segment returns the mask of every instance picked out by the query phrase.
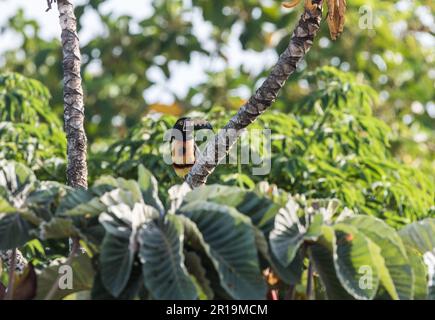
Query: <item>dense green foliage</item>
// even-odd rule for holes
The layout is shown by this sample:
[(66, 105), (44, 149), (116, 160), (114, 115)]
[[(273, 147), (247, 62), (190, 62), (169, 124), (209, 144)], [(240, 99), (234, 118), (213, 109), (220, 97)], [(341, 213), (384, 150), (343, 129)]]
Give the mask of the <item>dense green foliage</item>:
[[(308, 198), (336, 198), (341, 200), (344, 206), (361, 213), (377, 216), (387, 220), (390, 225), (399, 225), (429, 216), (434, 196), (434, 187), (432, 181), (415, 169), (403, 165), (393, 158), (389, 147), (391, 132), (387, 125), (372, 115), (372, 106), (377, 97), (376, 93), (369, 87), (356, 81), (353, 76), (328, 67), (306, 75), (311, 85), (311, 92), (295, 108), (295, 114), (287, 114), (277, 111), (266, 112), (256, 123), (251, 126), (250, 130), (269, 128), (272, 134), (272, 144), (271, 155), (262, 155), (271, 158), (271, 172), (267, 177), (268, 181), (291, 193), (304, 195)], [(177, 181), (175, 174), (167, 170), (167, 166), (162, 160), (162, 152), (168, 151), (162, 145), (164, 134), (176, 120), (170, 115), (159, 118), (151, 116), (143, 119), (141, 123), (134, 127), (125, 139), (112, 144), (104, 154), (95, 156), (93, 174), (110, 173), (132, 178), (136, 176), (136, 167), (141, 163), (145, 164), (162, 182), (161, 194)], [(211, 176), (210, 181), (215, 183), (240, 184), (250, 189), (265, 176), (252, 176), (251, 166), (244, 166), (240, 169), (235, 165), (224, 164), (219, 166), (216, 173)], [(208, 113), (192, 113), (206, 118), (217, 128), (221, 128), (230, 117), (222, 108), (214, 108)], [(108, 168), (99, 172), (98, 168)], [(250, 150), (254, 153), (260, 150)]]
[(20, 161), (30, 167), (44, 177), (63, 180), (62, 174), (65, 161), (66, 142), (59, 117), (51, 111), (49, 104), (50, 95), (47, 88), (37, 81), (26, 78), (18, 74), (6, 74), (0, 76), (0, 159), (7, 159)]
[[(432, 266), (424, 264), (424, 258), (434, 253), (435, 220), (430, 218), (410, 225), (397, 232), (381, 220), (346, 210), (337, 215), (337, 200), (309, 200), (291, 197), (283, 191), (273, 189), (266, 183), (260, 183), (254, 191), (246, 191), (240, 188), (215, 185), (203, 187), (189, 192), (185, 186), (175, 186), (170, 190), (171, 202), (167, 212), (157, 195), (157, 181), (144, 167), (139, 166), (138, 181), (106, 176), (100, 179), (88, 190), (74, 190), (55, 182), (39, 182), (29, 169), (18, 163), (4, 162), (0, 174), (1, 208), (0, 225), (0, 249), (6, 250), (24, 245), (28, 241), (45, 241), (79, 236), (95, 262), (95, 272), (84, 271), (90, 263), (72, 265), (88, 276), (74, 291), (90, 290), (91, 298), (107, 298), (201, 299), (222, 298), (245, 299), (262, 299), (266, 298), (267, 284), (260, 270), (271, 268), (281, 279), (275, 286), (284, 288), (301, 282), (306, 256), (317, 268), (319, 280), (317, 292), (326, 291), (327, 298), (386, 299), (425, 299), (433, 294), (433, 281), (427, 278)], [(54, 279), (47, 276), (51, 266), (39, 274), (40, 282), (36, 282), (37, 286), (49, 287), (46, 282)], [(370, 275), (363, 287), (361, 284), (362, 274), (368, 267)], [(84, 259), (88, 256), (83, 253), (79, 258)], [(43, 295), (43, 288), (36, 291)], [(65, 291), (64, 296), (73, 292)]]

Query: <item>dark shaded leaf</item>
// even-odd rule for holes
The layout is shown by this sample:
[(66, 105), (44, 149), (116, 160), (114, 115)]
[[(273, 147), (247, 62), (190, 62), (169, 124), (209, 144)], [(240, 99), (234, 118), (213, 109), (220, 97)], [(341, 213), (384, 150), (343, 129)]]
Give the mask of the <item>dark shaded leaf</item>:
[(24, 270), (22, 274), (17, 275), (14, 283), (13, 300), (29, 300), (35, 298), (37, 291), (37, 276), (33, 266), (30, 262)]
[(142, 267), (144, 282), (151, 295), (156, 299), (170, 299), (168, 300), (181, 299), (190, 300), (199, 298), (194, 284), (188, 273), (184, 264), (183, 243), (183, 224), (173, 215), (168, 215), (165, 220), (158, 223), (150, 222), (143, 225), (139, 231), (139, 240), (140, 244), (139, 255), (143, 266)]
[(196, 201), (180, 207), (179, 212), (187, 217), (195, 223), (202, 236), (201, 243), (206, 249), (214, 264), (219, 273), (222, 287), (235, 299), (264, 299), (266, 295), (266, 287), (260, 271), (254, 231), (250, 219), (237, 211), (236, 209), (222, 205), (201, 201)]
[(128, 239), (116, 237), (110, 233), (106, 233), (102, 244), (100, 257), (101, 279), (106, 288), (114, 297), (118, 297), (124, 289), (130, 277), (134, 257), (134, 253), (129, 246), (130, 243)]

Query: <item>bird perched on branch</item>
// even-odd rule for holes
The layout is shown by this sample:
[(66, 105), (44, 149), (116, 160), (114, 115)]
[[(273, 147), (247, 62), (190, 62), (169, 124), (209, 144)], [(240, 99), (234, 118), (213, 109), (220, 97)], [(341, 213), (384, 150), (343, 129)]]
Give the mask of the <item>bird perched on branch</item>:
[[(326, 1), (328, 8), (328, 13), (326, 18), (332, 40), (336, 40), (339, 35), (343, 32), (344, 28), (346, 8), (347, 5), (346, 0), (328, 0)], [(283, 3), (282, 6), (286, 8), (292, 8), (298, 5), (302, 0), (294, 0), (292, 1)], [(312, 3), (312, 0), (305, 0), (305, 8), (311, 11), (317, 7)]]
[(171, 147), (172, 165), (176, 173), (179, 177), (184, 178), (189, 173), (197, 158), (199, 150), (195, 142), (194, 136), (194, 132), (204, 129), (213, 131), (213, 129), (210, 123), (203, 119), (194, 119), (186, 117), (178, 119), (173, 127), (173, 134), (171, 140)]

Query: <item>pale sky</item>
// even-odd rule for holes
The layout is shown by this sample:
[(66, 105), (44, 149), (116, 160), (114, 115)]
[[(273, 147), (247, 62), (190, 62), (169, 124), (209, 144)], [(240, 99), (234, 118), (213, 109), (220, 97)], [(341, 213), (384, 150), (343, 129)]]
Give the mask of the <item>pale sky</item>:
[[(145, 90), (144, 97), (148, 103), (172, 103), (174, 99), (168, 91), (176, 93), (181, 98), (185, 96), (190, 88), (206, 80), (206, 71), (221, 71), (228, 65), (221, 59), (215, 58), (211, 59), (203, 54), (193, 54), (190, 64), (175, 62), (170, 64), (171, 76), (168, 82), (164, 77), (162, 72), (157, 68), (151, 68), (148, 72), (148, 76), (157, 84)], [(50, 12), (45, 12), (47, 7), (46, 0), (0, 0), (0, 27), (11, 16), (15, 13), (18, 8), (23, 8), (26, 16), (37, 20), (41, 26), (41, 36), (46, 39), (60, 38), (60, 31), (57, 8), (53, 8)], [(228, 66), (236, 68), (242, 65), (250, 72), (257, 74), (265, 67), (270, 67), (276, 62), (277, 56), (274, 50), (267, 50), (262, 53), (251, 51), (242, 51), (238, 38), (241, 31), (241, 25), (234, 25), (232, 36), (225, 51), (230, 52)], [(112, 12), (116, 15), (129, 15), (138, 21), (153, 14), (152, 7), (150, 6), (151, 0), (107, 0), (99, 7), (103, 13)], [(96, 35), (105, 32), (97, 16), (93, 10), (88, 10), (82, 18), (83, 28), (79, 35), (81, 44), (85, 44)], [(191, 17), (194, 27), (194, 34), (206, 47), (214, 46), (208, 39), (212, 28), (209, 23), (204, 21), (199, 11), (193, 11)], [(14, 48), (20, 45), (21, 39), (11, 32), (7, 32), (0, 39), (0, 53), (9, 48)], [(244, 98), (248, 98), (250, 94), (249, 90), (240, 90), (239, 94)], [(84, 4), (86, 0), (75, 0), (74, 4)], [(187, 6), (191, 0), (184, 0)]]
[[(202, 54), (194, 53), (191, 58), (191, 63), (174, 62), (170, 63), (171, 78), (167, 80), (160, 69), (156, 67), (149, 69), (147, 75), (156, 85), (144, 89), (144, 97), (147, 103), (164, 103), (169, 104), (174, 101), (174, 97), (168, 92), (173, 92), (182, 99), (191, 88), (207, 80), (206, 71), (217, 72), (223, 70), (226, 66), (237, 68), (243, 65), (244, 69), (255, 75), (262, 71), (265, 67), (269, 68), (274, 65), (278, 58), (275, 50), (269, 49), (261, 53), (251, 50), (243, 51), (239, 39), (242, 28), (241, 24), (234, 24), (228, 45), (224, 49), (230, 61), (225, 62), (220, 58), (211, 58)], [(58, 19), (58, 12), (56, 8), (46, 13), (46, 0), (0, 0), (0, 27), (19, 7), (23, 8), (27, 17), (37, 20), (41, 26), (41, 34), (45, 39), (60, 38), (60, 29)], [(107, 0), (99, 6), (103, 13), (113, 12), (114, 15), (129, 15), (133, 17), (133, 21), (139, 21), (153, 14), (153, 10), (150, 4), (152, 0)], [(83, 28), (79, 35), (81, 44), (85, 44), (96, 35), (104, 33), (104, 29), (96, 13), (92, 10), (87, 10), (82, 18)], [(194, 26), (193, 33), (201, 42), (205, 48), (212, 48), (214, 44), (209, 40), (212, 27), (210, 23), (203, 20), (200, 12), (197, 8), (188, 12)], [(20, 45), (21, 39), (11, 32), (7, 32), (0, 37), (0, 61), (2, 52), (9, 48), (14, 48)], [(429, 26), (430, 30), (435, 30), (434, 18), (428, 7), (417, 7), (416, 14), (425, 26)], [(426, 47), (433, 48), (435, 44), (435, 38), (428, 33), (420, 33), (415, 36)], [(395, 3), (398, 10), (404, 10), (411, 4), (411, 0), (400, 0)], [(242, 98), (248, 98), (251, 92), (246, 88), (242, 89), (237, 92)], [(74, 4), (83, 4), (87, 0), (74, 0)], [(183, 0), (186, 6), (190, 8), (191, 0)], [(321, 38), (320, 43), (321, 47), (323, 42), (329, 43), (326, 38)], [(267, 2), (272, 0), (258, 0), (262, 2)]]

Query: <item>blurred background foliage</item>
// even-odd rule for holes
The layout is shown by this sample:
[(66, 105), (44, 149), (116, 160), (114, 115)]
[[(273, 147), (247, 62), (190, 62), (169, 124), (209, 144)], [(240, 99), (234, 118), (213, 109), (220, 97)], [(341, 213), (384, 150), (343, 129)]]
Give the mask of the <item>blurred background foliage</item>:
[[(261, 167), (263, 163), (244, 165), (231, 162), (228, 155), (226, 164), (221, 164), (209, 179), (209, 183), (223, 183), (251, 189), (264, 178), (290, 193), (302, 195), (308, 199), (335, 198), (341, 200), (343, 205), (357, 212), (381, 217), (393, 225), (402, 225), (434, 214), (430, 211), (433, 204), (434, 188), (433, 181), (419, 170), (403, 164), (392, 156), (390, 145), (391, 128), (373, 114), (372, 107), (378, 99), (377, 93), (370, 87), (357, 81), (353, 75), (328, 66), (306, 74), (302, 79), (310, 83), (309, 94), (294, 105), (294, 113), (289, 114), (276, 110), (268, 111), (249, 127), (248, 140), (240, 139), (236, 148), (240, 155), (242, 146), (249, 145), (251, 159), (257, 154), (271, 162), (271, 172), (266, 176), (253, 175), (252, 167)], [(142, 164), (153, 169), (154, 174), (158, 177), (161, 196), (166, 199), (166, 189), (180, 181), (161, 158), (169, 153), (168, 147), (160, 142), (177, 118), (170, 115), (161, 116), (146, 116), (132, 129), (127, 137), (111, 145), (107, 151), (99, 154), (91, 162), (91, 171), (96, 178), (102, 174), (113, 174), (136, 179), (137, 165)], [(215, 128), (223, 127), (231, 115), (222, 107), (216, 107), (207, 112), (192, 111), (189, 116), (207, 118)], [(271, 130), (271, 154), (264, 147), (263, 142), (253, 143), (259, 134), (253, 131), (264, 128)]]
[[(435, 112), (434, 90), (435, 68), (433, 1), (407, 1), (348, 0), (347, 28), (338, 41), (332, 42), (325, 22), (310, 53), (286, 85), (272, 111), (267, 112), (253, 128), (269, 127), (273, 132), (272, 172), (267, 179), (292, 193), (299, 193), (311, 197), (338, 197), (345, 205), (366, 213), (384, 217), (393, 224), (411, 221), (430, 214), (434, 194), (435, 138), (433, 127)], [(90, 167), (91, 181), (104, 172), (133, 177), (139, 162), (143, 163), (159, 178), (161, 193), (179, 180), (161, 159), (163, 131), (170, 128), (178, 116), (187, 113), (208, 117), (217, 128), (221, 127), (259, 84), (289, 41), (289, 33), (303, 9), (283, 10), (280, 1), (227, 0), (151, 1), (152, 15), (138, 22), (129, 16), (100, 11), (103, 0), (91, 0), (75, 8), (80, 30), (83, 14), (92, 11), (105, 28), (103, 33), (82, 44), (84, 88), (86, 92), (86, 127), (90, 144)], [(0, 61), (0, 72), (17, 72), (43, 82), (51, 94), (50, 106), (59, 119), (63, 109), (60, 41), (43, 39), (38, 21), (28, 19), (21, 9), (1, 28), (2, 32), (13, 30), (22, 40), (22, 46), (7, 50)], [(198, 85), (189, 87), (185, 95), (164, 88), (172, 99), (149, 98), (145, 91), (157, 84), (153, 74), (160, 73), (168, 83), (178, 63), (190, 63), (199, 56), (207, 62), (204, 66), (205, 75)], [(220, 167), (210, 181), (252, 187), (257, 180), (246, 167), (226, 165)], [(239, 64), (230, 63), (235, 47), (239, 48)], [(206, 36), (198, 37), (198, 15), (200, 20)], [(55, 154), (64, 153), (62, 142)], [(248, 57), (262, 53), (257, 60)], [(47, 105), (48, 91), (43, 100)]]
[(52, 111), (49, 104), (50, 95), (48, 89), (39, 82), (15, 73), (10, 73), (5, 75), (0, 75), (0, 112), (0, 148), (0, 159), (15, 160), (25, 164), (36, 172), (41, 178), (58, 180), (63, 181), (64, 176), (66, 149), (66, 141), (59, 116)]

